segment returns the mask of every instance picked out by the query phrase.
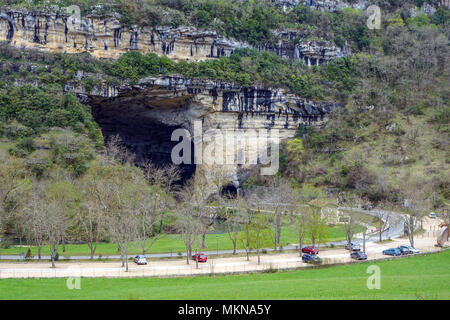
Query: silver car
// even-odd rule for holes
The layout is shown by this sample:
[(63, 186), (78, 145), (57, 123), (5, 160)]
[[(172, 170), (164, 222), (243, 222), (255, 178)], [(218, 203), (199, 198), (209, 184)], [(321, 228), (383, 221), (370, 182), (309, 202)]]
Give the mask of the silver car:
[(417, 249), (412, 247), (413, 246), (406, 245), (402, 245), (398, 247), (402, 252), (408, 252), (410, 254), (417, 254), (421, 252)]
[(352, 241), (351, 245), (351, 249), (348, 244), (346, 244), (346, 248), (347, 250), (356, 251), (360, 251), (361, 249), (360, 250), (360, 245), (357, 243), (353, 243)]
[(143, 255), (138, 255), (134, 258), (134, 262), (139, 265), (147, 265), (147, 261), (145, 256)]

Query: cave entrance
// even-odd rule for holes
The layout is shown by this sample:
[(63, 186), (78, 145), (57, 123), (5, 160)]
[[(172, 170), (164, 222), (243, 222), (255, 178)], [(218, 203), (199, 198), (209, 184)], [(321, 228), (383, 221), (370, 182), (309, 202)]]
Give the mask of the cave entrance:
[(221, 191), (221, 195), (225, 197), (230, 199), (235, 198), (236, 198), (238, 194), (238, 190), (234, 185), (230, 184), (223, 187)]
[[(152, 161), (155, 165), (163, 167), (172, 164), (171, 153), (174, 146), (180, 142), (170, 140), (174, 130), (181, 128), (181, 126), (175, 125), (167, 125), (145, 113), (147, 109), (137, 108), (134, 106), (126, 106), (122, 105), (120, 107), (106, 103), (92, 104), (92, 113), (95, 120), (99, 125), (102, 131), (105, 141), (105, 143), (114, 136), (119, 136), (128, 150), (135, 156), (135, 165), (141, 166), (148, 161)], [(182, 179), (175, 184), (183, 184), (195, 174), (196, 166), (192, 158), (191, 164), (182, 164), (178, 166), (181, 171)]]

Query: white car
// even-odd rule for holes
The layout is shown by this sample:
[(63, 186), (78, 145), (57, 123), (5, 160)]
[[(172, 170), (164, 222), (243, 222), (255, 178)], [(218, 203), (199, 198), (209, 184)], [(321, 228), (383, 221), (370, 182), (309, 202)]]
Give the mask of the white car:
[(138, 255), (134, 258), (134, 262), (139, 265), (147, 265), (147, 261), (145, 256), (143, 255)]
[(407, 251), (411, 254), (417, 254), (421, 252), (419, 250), (412, 247), (408, 245), (402, 245), (398, 247), (400, 248), (398, 249), (400, 249)]
[(429, 214), (429, 217), (433, 219), (436, 218), (436, 213), (432, 212)]

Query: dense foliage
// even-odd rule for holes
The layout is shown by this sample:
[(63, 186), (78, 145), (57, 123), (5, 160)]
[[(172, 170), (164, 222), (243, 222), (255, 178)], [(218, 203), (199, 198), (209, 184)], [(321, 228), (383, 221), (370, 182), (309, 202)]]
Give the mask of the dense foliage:
[(404, 25), (389, 27), (378, 39), (378, 47), (372, 46), (372, 54), (359, 55), (354, 58), (352, 66), (354, 71), (350, 77), (355, 84), (348, 98), (346, 109), (335, 113), (322, 131), (301, 127), (298, 132), (298, 138), (287, 144), (282, 158), (284, 174), (294, 177), (299, 182), (309, 181), (322, 186), (329, 186), (340, 192), (353, 192), (370, 201), (394, 203), (413, 190), (420, 190), (433, 208), (444, 207), (450, 197), (448, 180), (449, 174), (449, 149), (450, 80), (448, 38), (431, 26), (410, 28)]
[[(205, 78), (236, 83), (245, 86), (262, 85), (283, 87), (298, 95), (318, 100), (327, 99), (333, 99), (342, 100), (351, 91), (353, 84), (352, 75), (354, 71), (352, 58), (342, 58), (332, 61), (327, 65), (309, 68), (301, 62), (288, 60), (266, 51), (261, 52), (251, 49), (238, 49), (229, 57), (197, 62), (173, 61), (164, 56), (159, 56), (153, 53), (145, 54), (136, 51), (132, 51), (124, 54), (116, 61), (99, 60), (92, 57), (87, 53), (73, 55), (61, 53), (55, 54), (47, 54), (32, 50), (18, 50), (6, 45), (0, 45), (0, 67), (4, 72), (3, 84), (8, 86), (19, 79), (46, 85), (63, 85), (69, 82), (76, 81), (76, 73), (81, 71), (91, 74), (100, 73), (108, 85), (116, 85), (120, 83), (120, 79), (128, 80), (132, 83), (136, 83), (140, 79), (148, 76), (178, 74), (192, 78)], [(95, 76), (84, 77), (83, 84), (88, 92), (101, 82)]]

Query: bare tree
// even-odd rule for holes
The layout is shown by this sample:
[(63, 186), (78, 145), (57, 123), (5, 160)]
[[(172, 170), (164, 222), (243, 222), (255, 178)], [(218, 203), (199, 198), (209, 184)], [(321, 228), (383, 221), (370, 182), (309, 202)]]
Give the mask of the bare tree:
[(283, 222), (283, 212), (292, 212), (295, 206), (295, 198), (291, 183), (288, 179), (276, 177), (271, 181), (269, 186), (262, 191), (259, 197), (256, 194), (250, 201), (259, 208), (263, 207), (271, 213), (270, 223), (271, 223), (273, 230), (272, 237), (275, 251), (281, 244), (281, 234)]
[(251, 247), (256, 250), (257, 255), (258, 259), (258, 266), (261, 262), (260, 257), (261, 249), (270, 244), (271, 238), (271, 231), (268, 225), (268, 216), (260, 212), (256, 212), (253, 216), (250, 224), (249, 241), (252, 244)]
[(243, 220), (245, 221), (244, 217), (245, 217), (248, 206), (245, 199), (241, 196), (237, 194), (236, 198), (228, 200), (224, 202), (223, 213), (221, 217), (225, 219), (224, 225), (229, 238), (233, 245), (233, 255), (236, 255), (237, 246), (239, 238), (239, 234)]
[(318, 243), (325, 243), (328, 235), (327, 219), (326, 215), (322, 213), (322, 209), (326, 207), (327, 203), (326, 201), (316, 199), (309, 202), (308, 206), (306, 223), (308, 234), (310, 235), (311, 239), (312, 246), (314, 246)]
[(109, 137), (106, 143), (106, 147), (107, 155), (110, 161), (114, 163), (122, 163), (120, 164), (129, 163), (134, 163), (135, 159), (135, 155), (129, 151), (120, 135), (114, 135)]
[(161, 236), (162, 232), (161, 225), (164, 219), (164, 211), (168, 208), (167, 201), (170, 197), (169, 195), (165, 194), (164, 190), (157, 186), (153, 186), (151, 187), (144, 187), (137, 195), (136, 203), (137, 205), (136, 210), (138, 221), (138, 229), (137, 238), (142, 250), (142, 254), (145, 255), (146, 253)]
[(33, 192), (33, 195), (24, 209), (23, 214), (23, 227), (26, 232), (28, 240), (33, 243), (38, 247), (38, 259), (41, 260), (41, 250), (45, 240), (46, 235), (44, 226), (45, 222), (45, 207), (42, 195), (38, 194), (43, 191), (38, 189)]
[(411, 246), (414, 247), (414, 233), (417, 229), (421, 220), (426, 213), (429, 208), (428, 197), (430, 192), (429, 188), (431, 184), (426, 184), (422, 185), (421, 179), (417, 179), (421, 182), (409, 181), (405, 186), (403, 190), (403, 199), (404, 197), (403, 206), (403, 210), (405, 214), (403, 217), (405, 229), (407, 233), (409, 241)]
[(19, 211), (26, 199), (26, 195), (31, 188), (31, 184), (29, 179), (27, 179), (26, 173), (23, 168), (21, 161), (7, 156), (0, 152), (0, 227), (0, 235), (2, 234), (5, 221), (13, 214)]
[(242, 247), (246, 252), (247, 261), (249, 261), (249, 253), (253, 248), (254, 244), (252, 234), (252, 226), (251, 226), (255, 212), (255, 211), (251, 209), (246, 201), (243, 201), (238, 204), (239, 205), (237, 213), (238, 213), (239, 219), (241, 225), (241, 229), (238, 235), (238, 241)]
[(86, 242), (89, 248), (90, 252), (90, 259), (93, 260), (95, 252), (97, 248), (98, 243), (106, 233), (107, 225), (106, 221), (106, 217), (101, 210), (97, 207), (97, 203), (93, 202), (83, 204), (78, 213), (75, 217), (75, 221), (77, 226), (77, 233), (81, 240)]
[(292, 221), (292, 225), (297, 229), (299, 246), (299, 254), (301, 258), (302, 256), (302, 251), (303, 243), (307, 233), (307, 212), (308, 208), (304, 206), (301, 206), (291, 214)]
[(122, 260), (122, 265), (128, 272), (128, 248), (133, 241), (137, 240), (140, 202), (146, 193), (147, 184), (141, 170), (127, 163), (123, 165), (100, 164), (89, 169), (85, 176), (86, 182), (89, 186), (88, 190), (91, 194), (92, 208), (98, 208), (99, 212), (102, 212), (107, 222), (106, 230), (112, 242), (117, 244)]
[(192, 255), (192, 250), (193, 246), (197, 243), (198, 239), (203, 227), (201, 223), (193, 212), (195, 209), (195, 207), (190, 206), (189, 203), (184, 202), (178, 206), (176, 214), (177, 218), (175, 224), (175, 228), (178, 233), (182, 239), (184, 243), (186, 252), (186, 264), (189, 264), (189, 259)]
[(81, 194), (71, 181), (67, 179), (62, 180), (57, 180), (49, 184), (46, 190), (46, 197), (48, 201), (54, 203), (54, 208), (57, 208), (59, 211), (59, 216), (61, 220), (61, 223), (65, 223), (62, 227), (62, 232), (63, 232), (61, 240), (62, 247), (62, 251), (65, 252), (65, 244), (67, 235), (66, 232), (71, 225), (73, 218), (78, 210), (79, 206), (81, 202)]
[(389, 211), (381, 210), (376, 210), (375, 213), (375, 215), (378, 221), (378, 224), (379, 242), (383, 241), (382, 240), (382, 235), (384, 231), (385, 230), (390, 218), (390, 213)]
[(179, 196), (185, 204), (188, 202), (192, 209), (192, 213), (201, 224), (201, 248), (206, 248), (206, 236), (215, 222), (219, 211), (216, 207), (208, 206), (209, 202), (208, 201), (212, 193), (210, 188), (213, 188), (206, 177), (202, 175), (195, 175), (193, 178), (186, 182), (184, 188), (179, 192)]
[(122, 266), (125, 266), (125, 271), (128, 271), (128, 249), (131, 243), (136, 240), (136, 236), (138, 229), (138, 221), (137, 217), (133, 211), (125, 207), (124, 207), (119, 210), (112, 216), (107, 220), (109, 220), (108, 227), (110, 236), (114, 241), (115, 243), (119, 244), (122, 258)]
[(174, 183), (181, 179), (181, 171), (179, 167), (175, 165), (171, 164), (164, 166), (156, 166), (152, 161), (147, 161), (142, 165), (142, 169), (144, 173), (146, 179), (150, 185), (158, 185), (164, 190), (166, 194), (170, 194), (171, 192), (176, 191)]
[(55, 268), (55, 263), (58, 247), (65, 233), (66, 222), (65, 217), (61, 213), (63, 210), (60, 203), (56, 201), (52, 200), (44, 204), (44, 216), (42, 228), (43, 228), (50, 250), (51, 260), (52, 264), (52, 268)]
[[(355, 216), (351, 211), (347, 211), (343, 213), (347, 214), (341, 217), (346, 235), (347, 242), (348, 248), (352, 248), (351, 247), (352, 240), (356, 232), (359, 225), (358, 220)], [(359, 198), (351, 195), (348, 195), (343, 198), (343, 205), (347, 207), (352, 208), (359, 207), (361, 202)]]

